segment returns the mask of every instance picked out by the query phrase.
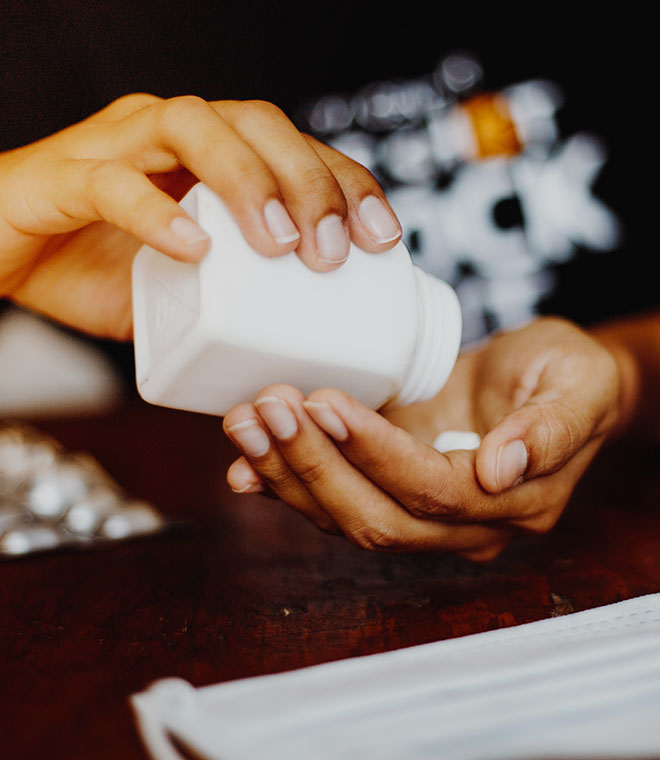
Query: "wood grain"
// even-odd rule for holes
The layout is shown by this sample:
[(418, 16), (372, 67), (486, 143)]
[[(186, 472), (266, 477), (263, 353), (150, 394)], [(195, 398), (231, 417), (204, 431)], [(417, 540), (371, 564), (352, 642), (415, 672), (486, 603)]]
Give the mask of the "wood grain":
[(217, 419), (150, 407), (138, 403), (105, 417), (41, 421), (36, 424), (72, 449), (90, 451), (126, 489), (155, 503), (176, 523), (166, 534), (83, 552), (64, 552), (0, 564), (0, 758), (102, 759), (145, 760), (126, 699), (159, 677), (179, 676), (198, 686), (376, 652), (528, 622), (660, 590), (660, 449), (629, 445), (603, 454), (578, 490), (562, 521), (548, 537), (521, 539), (490, 565), (476, 565), (450, 556), (372, 554), (320, 532), (280, 502), (257, 497), (235, 497), (224, 483), (224, 471), (234, 455)]

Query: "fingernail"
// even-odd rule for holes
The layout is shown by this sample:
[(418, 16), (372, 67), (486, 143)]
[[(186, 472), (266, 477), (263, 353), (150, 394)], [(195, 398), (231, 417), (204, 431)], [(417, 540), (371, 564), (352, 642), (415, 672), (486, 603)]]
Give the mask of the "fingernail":
[(210, 241), (209, 235), (193, 221), (185, 217), (175, 217), (170, 224), (170, 230), (177, 238), (185, 243), (189, 246), (194, 246), (204, 241)]
[(338, 441), (347, 441), (349, 434), (347, 428), (341, 419), (330, 406), (330, 405), (324, 402), (304, 401), (303, 405), (313, 419), (325, 432)]
[(294, 436), (298, 430), (298, 425), (294, 414), (285, 401), (275, 396), (265, 396), (255, 400), (255, 405), (258, 409), (260, 414), (275, 437), (284, 441), (288, 440)]
[(524, 442), (520, 439), (516, 439), (501, 446), (498, 451), (496, 469), (496, 478), (498, 486), (502, 491), (522, 481), (522, 477), (527, 469), (528, 457), (527, 451)]
[(241, 488), (237, 488), (231, 487), (232, 491), (237, 494), (258, 493), (263, 491), (264, 489), (262, 485), (258, 483), (249, 483)]
[(284, 244), (292, 242), (300, 238), (300, 234), (295, 226), (284, 205), (278, 199), (271, 199), (264, 205), (264, 216), (267, 227), (270, 233), (278, 244)]
[(401, 233), (401, 229), (396, 219), (383, 201), (374, 196), (367, 196), (360, 204), (358, 211), (358, 215), (360, 220), (369, 233), (373, 240), (378, 244), (382, 244), (393, 241), (400, 237)]
[(320, 261), (334, 264), (341, 263), (348, 258), (350, 241), (342, 220), (339, 216), (332, 214), (327, 216), (318, 223), (316, 231), (316, 239), (318, 252)]
[(268, 450), (270, 446), (270, 442), (268, 436), (255, 420), (248, 420), (234, 424), (226, 429), (233, 439), (246, 455), (253, 457), (259, 457), (264, 455)]

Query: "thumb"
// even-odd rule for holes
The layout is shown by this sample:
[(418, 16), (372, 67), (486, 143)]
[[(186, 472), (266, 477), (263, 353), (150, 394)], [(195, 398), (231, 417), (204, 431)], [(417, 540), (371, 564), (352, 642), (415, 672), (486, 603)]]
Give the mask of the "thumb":
[(614, 361), (605, 350), (599, 355), (553, 357), (538, 376), (538, 381), (526, 399), (510, 412), (484, 437), (477, 453), (476, 464), (477, 476), (482, 487), (488, 492), (498, 493), (523, 481), (558, 471), (592, 439), (605, 434), (615, 423), (618, 393), (618, 377)]

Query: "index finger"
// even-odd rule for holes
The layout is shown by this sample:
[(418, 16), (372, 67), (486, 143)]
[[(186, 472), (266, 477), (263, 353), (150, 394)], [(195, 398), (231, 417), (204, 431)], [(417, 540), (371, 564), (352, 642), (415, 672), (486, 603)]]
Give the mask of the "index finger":
[(137, 110), (111, 125), (113, 140), (108, 137), (108, 125), (102, 123), (86, 149), (105, 159), (118, 157), (129, 162), (140, 171), (149, 175), (179, 171), (183, 166), (222, 197), (250, 245), (264, 255), (275, 256), (290, 252), (298, 245), (300, 235), (286, 210), (276, 178), (267, 163), (208, 102), (193, 96), (183, 96), (165, 100), (161, 100)]
[[(568, 495), (566, 485), (574, 475), (577, 480), (577, 464), (571, 464), (563, 479), (552, 484), (540, 480), (530, 481), (503, 493), (493, 494), (482, 489), (476, 474), (474, 451), (455, 451), (441, 453), (344, 393), (336, 390), (320, 390), (311, 394), (305, 404), (308, 413), (337, 443), (343, 454), (354, 466), (415, 516), (462, 523), (481, 523), (504, 521), (523, 526), (539, 514), (545, 515), (549, 526), (555, 521)], [(336, 417), (342, 421), (343, 427), (331, 423)]]

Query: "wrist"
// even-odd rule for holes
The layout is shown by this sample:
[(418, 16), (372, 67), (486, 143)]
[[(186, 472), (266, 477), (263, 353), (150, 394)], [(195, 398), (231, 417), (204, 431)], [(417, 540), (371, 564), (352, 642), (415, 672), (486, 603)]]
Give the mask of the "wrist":
[(641, 317), (635, 317), (597, 326), (591, 330), (592, 336), (608, 351), (616, 363), (619, 378), (618, 413), (613, 429), (613, 435), (623, 435), (629, 433), (656, 434), (660, 433), (660, 395), (657, 390), (660, 379), (660, 315), (648, 315)]
[(610, 432), (611, 437), (620, 436), (631, 430), (638, 415), (641, 379), (639, 365), (633, 352), (626, 346), (605, 335), (599, 342), (610, 354), (614, 360), (618, 371), (618, 388), (616, 417)]

